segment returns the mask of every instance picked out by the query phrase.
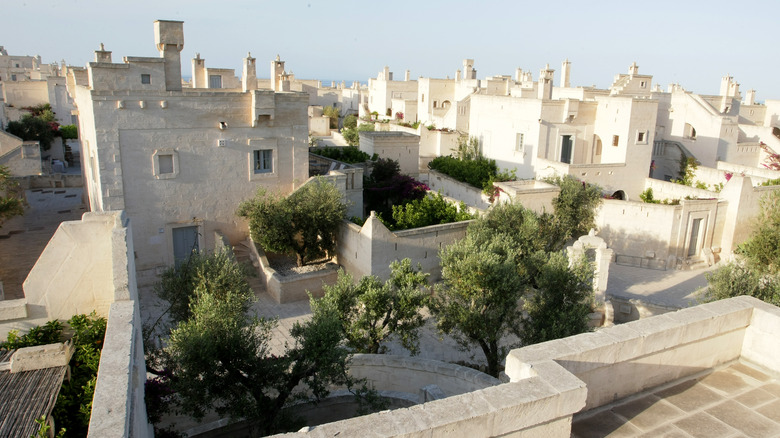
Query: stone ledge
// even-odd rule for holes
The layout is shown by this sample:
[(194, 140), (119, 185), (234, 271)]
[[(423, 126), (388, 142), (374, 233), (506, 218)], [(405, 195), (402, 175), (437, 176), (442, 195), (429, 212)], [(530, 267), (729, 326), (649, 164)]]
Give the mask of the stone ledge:
[(21, 348), (16, 351), (11, 358), (10, 363), (10, 373), (15, 373), (63, 366), (67, 366), (75, 349), (70, 341), (65, 343), (60, 343)]
[(0, 301), (0, 321), (5, 321), (17, 319), (22, 319), (28, 316), (26, 299), (17, 299), (15, 300), (4, 300)]

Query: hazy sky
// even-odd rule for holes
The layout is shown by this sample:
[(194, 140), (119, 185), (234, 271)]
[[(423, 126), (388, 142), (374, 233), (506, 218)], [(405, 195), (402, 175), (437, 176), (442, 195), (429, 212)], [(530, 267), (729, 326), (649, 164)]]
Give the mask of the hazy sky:
[(0, 42), (11, 55), (41, 55), (45, 64), (64, 59), (70, 64), (82, 66), (93, 59), (93, 52), (102, 41), (118, 63), (125, 56), (157, 56), (153, 35), (154, 19), (184, 20), (185, 45), (182, 52), (184, 76), (190, 76), (190, 60), (198, 51), (208, 67), (234, 68), (240, 76), (241, 60), (249, 50), (258, 61), (258, 77), (269, 77), (269, 63), (278, 53), (299, 79), (368, 80), (388, 64), (398, 80), (408, 68), (413, 77), (453, 77), (465, 57), (474, 59), (478, 77), (513, 73), (517, 67), (532, 71), (535, 81), (546, 62), (555, 70), (557, 86), (561, 62), (567, 57), (572, 63), (571, 84), (608, 87), (617, 73), (627, 73), (629, 65), (636, 60), (642, 74), (652, 74), (664, 90), (670, 82), (680, 83), (685, 89), (704, 94), (718, 94), (721, 77), (729, 72), (741, 85), (741, 90), (756, 89), (758, 100), (780, 99), (779, 61), (780, 29), (776, 22), (780, 8), (778, 0), (706, 1), (565, 1), (426, 1), (278, 0), (274, 1), (164, 0), (1, 0)]

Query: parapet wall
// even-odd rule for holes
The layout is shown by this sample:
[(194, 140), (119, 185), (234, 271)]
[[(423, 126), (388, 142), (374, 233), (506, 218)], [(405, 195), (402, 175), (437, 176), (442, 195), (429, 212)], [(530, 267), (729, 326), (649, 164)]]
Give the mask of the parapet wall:
[(470, 221), (465, 221), (392, 232), (386, 227), (372, 214), (362, 227), (347, 221), (343, 222), (338, 235), (337, 257), (338, 263), (354, 276), (375, 275), (384, 280), (389, 278), (390, 272), (389, 266), (393, 261), (410, 257), (413, 266), (421, 265), (424, 272), (431, 273), (429, 281), (433, 282), (441, 278), (440, 260), (438, 254), (441, 249), (463, 238)]
[(506, 371), (512, 381), (534, 375), (540, 365), (558, 364), (587, 385), (588, 390), (586, 410), (598, 407), (619, 399), (659, 385), (701, 372), (743, 357), (771, 369), (776, 369), (780, 356), (776, 348), (766, 346), (780, 335), (780, 309), (750, 297), (739, 297), (706, 304), (571, 337), (529, 346), (511, 352), (507, 358)]
[(357, 378), (366, 378), (373, 388), (382, 391), (398, 391), (418, 395), (421, 389), (429, 385), (436, 385), (447, 397), (466, 393), (486, 388), (500, 384), (499, 380), (473, 369), (435, 360), (392, 355), (357, 354), (352, 357), (349, 367), (350, 374)]
[(284, 303), (308, 300), (308, 293), (315, 297), (322, 297), (324, 293), (323, 284), (331, 285), (337, 282), (338, 267), (334, 264), (330, 264), (321, 270), (300, 274), (284, 276), (271, 267), (265, 252), (250, 240), (249, 248), (251, 253), (250, 257), (258, 262), (258, 275), (265, 287), (267, 293), (271, 295), (277, 303)]
[(463, 201), (468, 205), (484, 211), (491, 206), (487, 196), (483, 194), (481, 189), (476, 188), (470, 185), (459, 181), (443, 173), (433, 170), (429, 170), (428, 173), (427, 183), (432, 191), (441, 193), (442, 195)]

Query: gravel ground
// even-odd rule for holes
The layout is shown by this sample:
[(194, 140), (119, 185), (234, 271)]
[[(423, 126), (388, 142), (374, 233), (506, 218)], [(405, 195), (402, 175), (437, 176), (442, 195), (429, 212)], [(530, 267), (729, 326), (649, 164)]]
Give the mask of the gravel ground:
[(331, 266), (336, 266), (336, 264), (330, 260), (324, 259), (299, 267), (298, 268), (296, 258), (283, 255), (273, 254), (266, 254), (272, 268), (278, 273), (283, 276), (313, 272), (321, 270)]

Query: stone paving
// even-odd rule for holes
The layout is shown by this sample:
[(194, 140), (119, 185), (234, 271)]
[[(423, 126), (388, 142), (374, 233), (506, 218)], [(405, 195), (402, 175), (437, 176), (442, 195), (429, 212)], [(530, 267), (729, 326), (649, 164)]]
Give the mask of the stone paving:
[[(259, 279), (255, 277), (248, 280), (256, 293), (257, 301), (251, 309), (258, 316), (277, 319), (278, 323), (274, 330), (270, 346), (270, 354), (282, 354), (285, 350), (285, 346), (294, 344), (294, 340), (290, 335), (290, 331), (296, 322), (303, 322), (311, 317), (311, 310), (308, 300), (289, 303), (277, 304), (270, 295), (265, 292)], [(454, 340), (446, 336), (440, 336), (433, 324), (432, 318), (428, 318), (427, 323), (420, 332), (421, 351), (418, 357), (454, 362), (473, 364), (481, 364), (485, 362), (481, 349), (477, 348), (467, 351), (460, 351)], [(152, 287), (144, 287), (139, 290), (142, 319), (146, 324), (153, 323), (166, 310), (167, 304), (157, 297)], [(409, 356), (409, 352), (401, 347), (398, 342), (389, 342), (387, 353)], [(508, 342), (517, 342), (517, 339), (509, 339)]]
[(0, 229), (0, 279), (3, 283), (5, 299), (15, 299), (24, 298), (22, 284), (61, 222), (66, 221), (79, 220), (87, 210), (82, 200), (83, 188), (57, 188), (27, 190), (25, 193), (28, 205), (23, 216), (10, 219)]
[(575, 415), (572, 427), (572, 437), (579, 438), (612, 437), (726, 438), (737, 437), (780, 437), (780, 383), (777, 376), (770, 372), (763, 371), (741, 362), (737, 362), (708, 374), (685, 379), (620, 400), (610, 405)]
[(719, 263), (704, 269), (692, 270), (680, 270), (670, 269), (665, 271), (621, 265), (611, 262), (609, 269), (609, 276), (606, 294), (641, 300), (670, 307), (680, 308), (689, 307), (696, 304), (696, 293), (707, 286), (705, 275), (718, 267)]

